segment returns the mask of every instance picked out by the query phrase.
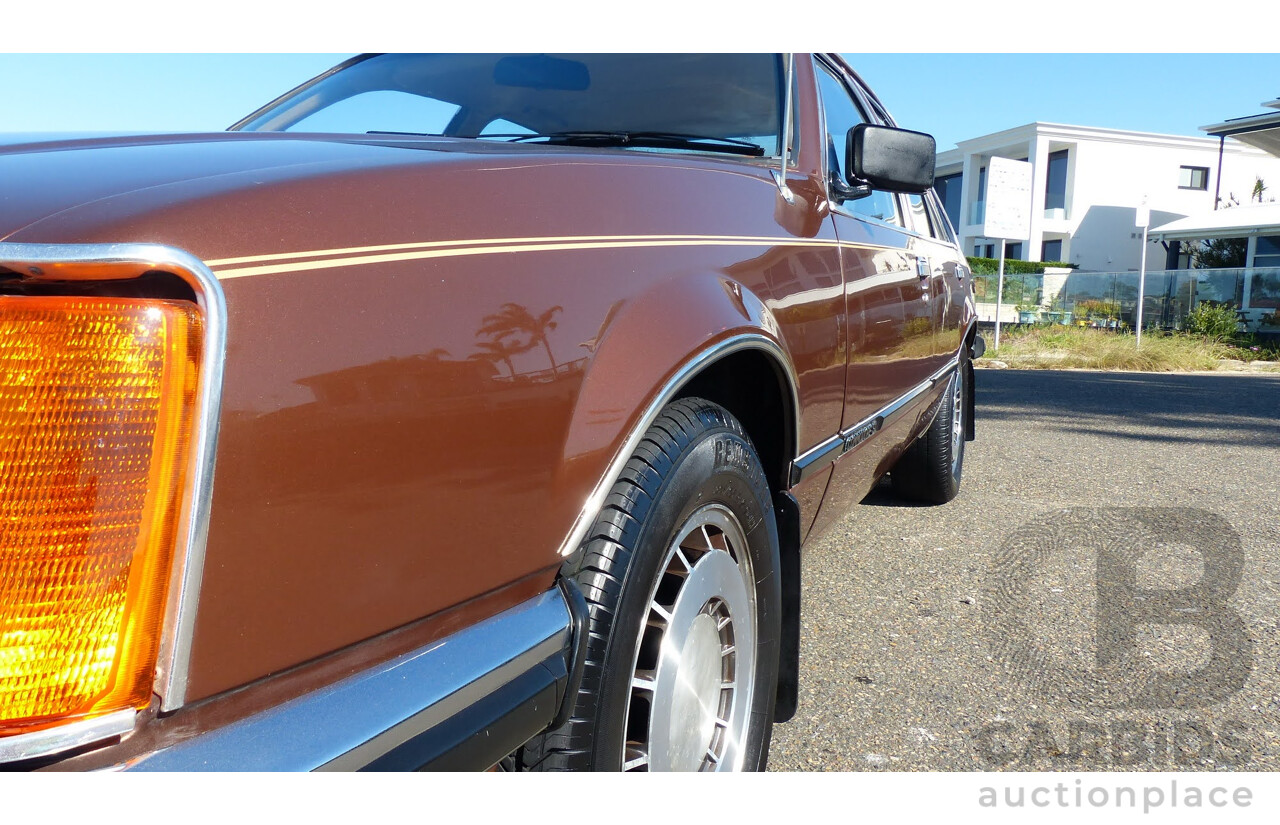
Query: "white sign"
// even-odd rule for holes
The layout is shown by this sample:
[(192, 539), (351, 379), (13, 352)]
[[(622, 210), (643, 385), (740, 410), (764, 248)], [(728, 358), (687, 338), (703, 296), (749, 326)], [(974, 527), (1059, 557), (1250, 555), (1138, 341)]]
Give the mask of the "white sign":
[(1150, 226), (1150, 208), (1144, 204), (1136, 208), (1135, 225), (1138, 228), (1146, 228)]
[(993, 157), (988, 164), (986, 190), (985, 222), (982, 233), (985, 237), (997, 239), (1027, 240), (1030, 236), (1030, 228), (1032, 189), (1032, 166), (1030, 162)]

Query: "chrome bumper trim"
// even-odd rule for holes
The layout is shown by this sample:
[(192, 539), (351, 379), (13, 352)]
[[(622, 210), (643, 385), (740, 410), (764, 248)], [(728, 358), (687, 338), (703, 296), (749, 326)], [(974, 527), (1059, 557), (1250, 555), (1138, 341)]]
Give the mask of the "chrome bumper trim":
[(957, 354), (951, 358), (946, 365), (909, 391), (851, 427), (843, 430), (807, 451), (792, 463), (789, 480), (793, 487), (821, 470), (847, 453), (852, 452), (889, 424), (917, 398), (950, 376), (958, 368), (959, 358)]
[(297, 771), (358, 769), (460, 713), (560, 652), (568, 656), (573, 646), (573, 620), (561, 589), (557, 587), (483, 622), (349, 678), (217, 730), (137, 758), (119, 767), (131, 771)]
[(126, 709), (98, 717), (68, 723), (42, 730), (0, 738), (0, 764), (51, 755), (87, 745), (98, 743), (131, 732), (134, 728), (136, 712)]

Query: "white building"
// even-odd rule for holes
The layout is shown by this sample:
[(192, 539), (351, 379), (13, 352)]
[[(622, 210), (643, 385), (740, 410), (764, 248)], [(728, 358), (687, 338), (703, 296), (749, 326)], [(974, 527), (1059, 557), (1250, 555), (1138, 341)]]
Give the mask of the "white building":
[[(1152, 227), (1152, 236), (1163, 242), (1193, 242), (1210, 239), (1236, 239), (1244, 241), (1245, 252), (1238, 301), (1242, 318), (1251, 323), (1266, 323), (1273, 328), (1280, 313), (1280, 203), (1276, 202), (1274, 186), (1280, 186), (1280, 180), (1265, 179), (1266, 188), (1258, 199), (1225, 196), (1220, 208)], [(1219, 139), (1221, 147), (1245, 144), (1266, 152), (1280, 161), (1280, 98), (1259, 104), (1272, 112), (1236, 118), (1200, 128)]]
[[(1037, 122), (958, 143), (958, 148), (938, 154), (936, 187), (961, 240), (963, 250), (969, 255), (998, 257), (997, 240), (982, 237), (987, 162), (994, 156), (1029, 161), (1033, 164), (1031, 237), (1026, 241), (1009, 241), (1005, 257), (1033, 261), (1064, 261), (1077, 264), (1080, 271), (1137, 271), (1141, 255), (1141, 230), (1135, 227), (1136, 209), (1146, 201), (1153, 227), (1187, 216), (1213, 211), (1216, 197), (1246, 205), (1259, 177), (1268, 188), (1267, 198), (1280, 192), (1280, 158), (1232, 139), (1178, 136)], [(1177, 244), (1170, 244), (1171, 254), (1153, 241), (1147, 252), (1149, 268), (1177, 268)]]

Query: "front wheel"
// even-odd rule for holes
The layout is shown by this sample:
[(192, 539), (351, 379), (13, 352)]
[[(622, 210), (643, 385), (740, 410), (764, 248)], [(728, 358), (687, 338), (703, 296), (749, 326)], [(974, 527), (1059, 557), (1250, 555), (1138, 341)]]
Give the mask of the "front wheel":
[(726, 771), (763, 769), (767, 759), (778, 675), (781, 604), (777, 531), (770, 492), (756, 452), (739, 423), (722, 407), (700, 399), (686, 399), (670, 404), (654, 423), (621, 474), (587, 540), (581, 560), (566, 571), (582, 590), (590, 609), (588, 654), (582, 684), (569, 722), (526, 745), (520, 758), (526, 768), (544, 769)]

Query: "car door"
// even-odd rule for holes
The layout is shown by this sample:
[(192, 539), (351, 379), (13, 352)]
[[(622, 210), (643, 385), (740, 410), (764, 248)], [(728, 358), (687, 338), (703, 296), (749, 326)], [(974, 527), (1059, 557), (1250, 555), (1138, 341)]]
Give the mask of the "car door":
[(934, 339), (934, 366), (940, 370), (961, 348), (965, 326), (965, 304), (968, 270), (951, 237), (949, 226), (933, 199), (931, 191), (920, 195), (907, 196), (908, 213), (915, 232), (913, 243), (919, 257), (926, 260), (930, 276), (931, 303), (933, 307)]
[[(921, 194), (910, 194), (899, 196), (905, 208), (905, 224), (913, 233), (911, 245), (921, 271), (929, 271), (929, 289), (934, 328), (934, 368), (941, 369), (960, 348), (967, 318), (965, 300), (968, 293), (967, 268), (957, 245), (955, 234), (933, 189)], [(875, 97), (855, 80), (853, 88), (863, 108), (887, 125), (895, 125), (892, 118)]]
[(926, 252), (908, 223), (904, 200), (891, 192), (875, 191), (862, 197), (848, 197), (842, 185), (846, 135), (858, 123), (875, 122), (853, 91), (854, 81), (833, 64), (817, 57), (814, 67), (823, 110), (827, 160), (826, 172), (832, 220), (840, 246), (849, 334), (847, 357), (845, 406), (842, 424), (845, 451), (836, 463), (814, 530), (822, 529), (864, 496), (882, 468), (892, 444), (888, 438), (870, 438), (880, 429), (882, 411), (928, 379), (937, 370), (933, 278)]
[[(853, 427), (917, 384), (927, 379), (934, 370), (934, 335), (933, 286), (926, 253), (916, 241), (900, 198), (892, 193), (877, 190), (865, 197), (841, 199), (839, 186), (830, 187), (832, 219), (840, 246), (850, 332), (843, 429)], [(828, 160), (828, 179), (843, 180), (845, 136), (852, 127), (869, 119), (851, 92), (847, 79), (836, 68), (819, 59), (816, 74), (824, 112)]]

